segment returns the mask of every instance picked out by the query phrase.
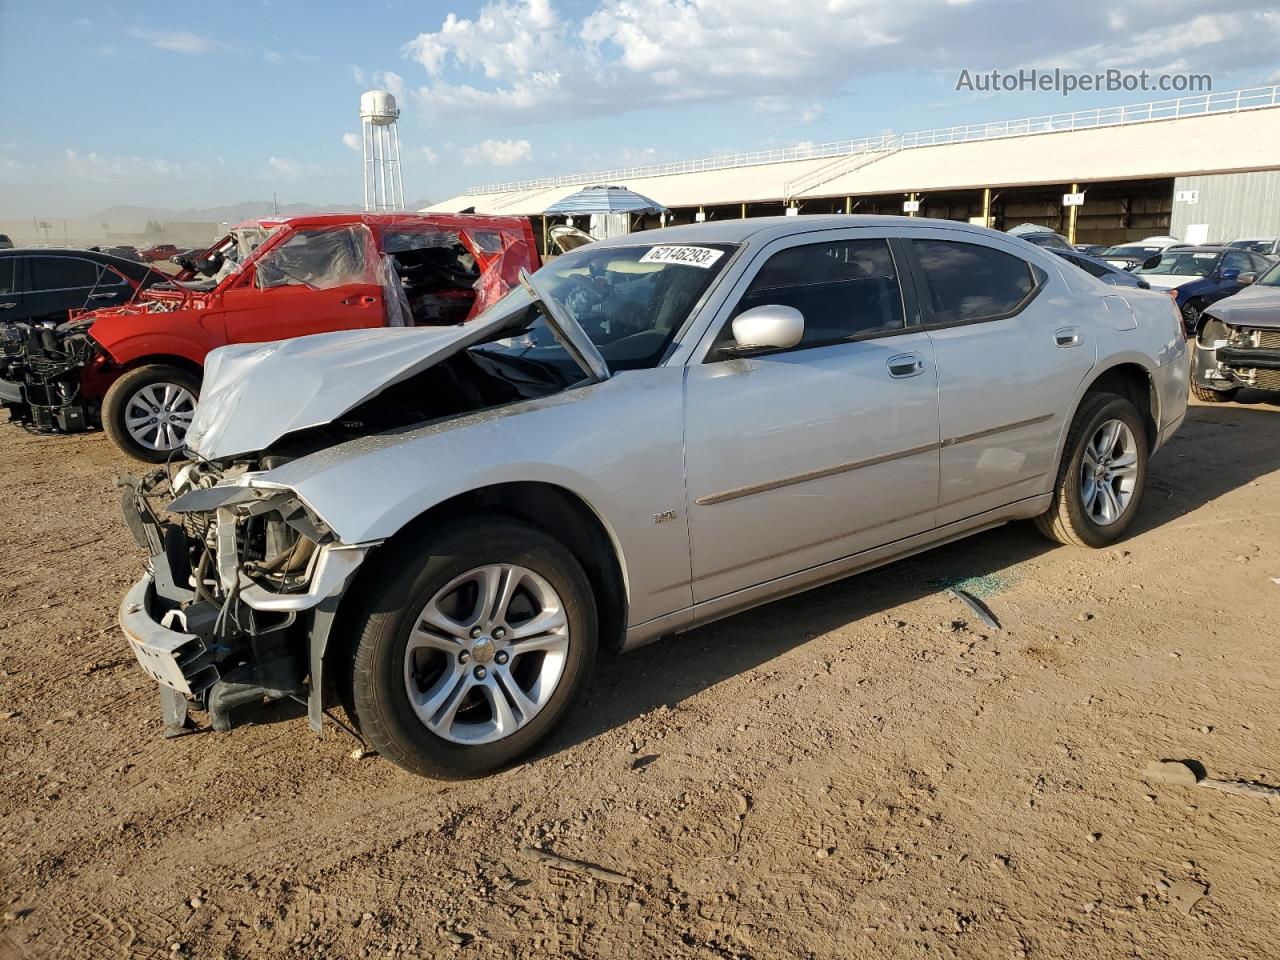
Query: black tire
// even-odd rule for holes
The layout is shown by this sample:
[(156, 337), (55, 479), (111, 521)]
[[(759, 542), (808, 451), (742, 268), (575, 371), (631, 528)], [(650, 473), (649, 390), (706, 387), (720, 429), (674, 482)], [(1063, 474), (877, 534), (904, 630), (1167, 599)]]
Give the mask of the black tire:
[[(173, 384), (184, 389), (195, 398), (199, 397), (200, 379), (188, 371), (170, 365), (152, 364), (128, 371), (112, 383), (103, 400), (101, 418), (104, 431), (118, 447), (132, 458), (149, 463), (162, 463), (168, 460), (176, 448), (157, 449), (142, 444), (130, 434), (125, 422), (131, 401), (143, 390), (158, 385)], [(180, 431), (183, 439), (186, 433), (185, 428)]]
[(1185, 331), (1188, 338), (1198, 336), (1203, 319), (1204, 303), (1193, 299), (1183, 306), (1181, 311), (1183, 318)]
[[(1112, 544), (1124, 534), (1139, 509), (1145, 487), (1149, 451), (1146, 427), (1139, 413), (1128, 399), (1106, 393), (1092, 393), (1085, 396), (1070, 426), (1049, 510), (1035, 520), (1036, 527), (1047, 537), (1063, 544), (1099, 548)], [(1135, 487), (1130, 500), (1116, 520), (1104, 526), (1095, 522), (1085, 509), (1080, 483), (1086, 447), (1100, 427), (1108, 420), (1120, 420), (1127, 426), (1135, 441), (1137, 457)]]
[[(598, 647), (596, 606), (590, 584), (580, 564), (565, 546), (534, 526), (491, 514), (449, 524), (426, 541), (417, 540), (395, 549), (382, 560), (385, 577), (368, 593), (364, 610), (355, 623), (358, 638), (352, 664), (351, 695), (359, 730), (383, 756), (412, 773), (443, 779), (465, 779), (498, 770), (533, 750), (559, 723), (579, 699), (590, 676)], [(544, 578), (557, 593), (568, 624), (569, 644), (559, 681), (544, 706), (512, 734), (492, 742), (472, 745), (455, 742), (432, 732), (413, 710), (406, 687), (405, 656), (407, 642), (420, 612), (434, 596), (456, 578), (476, 568), (495, 563), (519, 564)]]
[(1191, 386), (1191, 392), (1194, 398), (1204, 403), (1222, 403), (1231, 402), (1239, 392), (1240, 388), (1236, 387), (1220, 390), (1199, 385), (1192, 381)]

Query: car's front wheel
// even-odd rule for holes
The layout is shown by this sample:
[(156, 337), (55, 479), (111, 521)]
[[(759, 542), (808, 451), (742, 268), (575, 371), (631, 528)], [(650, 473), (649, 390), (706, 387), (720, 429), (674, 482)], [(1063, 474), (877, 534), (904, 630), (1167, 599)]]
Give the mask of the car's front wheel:
[(1140, 415), (1129, 400), (1112, 394), (1099, 393), (1086, 396), (1070, 426), (1050, 509), (1036, 520), (1037, 527), (1049, 538), (1065, 544), (1093, 547), (1105, 547), (1120, 538), (1136, 516), (1145, 487), (1148, 453), (1147, 435)]
[(200, 389), (200, 380), (190, 372), (169, 365), (153, 364), (127, 371), (113, 383), (104, 397), (101, 416), (104, 429), (117, 446), (133, 458), (150, 463), (164, 463), (173, 452), (182, 448), (191, 423)]
[(385, 574), (367, 595), (353, 661), (352, 700), (359, 729), (382, 755), (414, 773), (449, 779), (476, 776), (501, 768), (534, 748), (563, 718), (584, 689), (594, 661), (598, 640), (594, 598), (586, 574), (567, 548), (534, 526), (491, 515), (447, 526), (429, 540), (397, 545), (383, 560)]

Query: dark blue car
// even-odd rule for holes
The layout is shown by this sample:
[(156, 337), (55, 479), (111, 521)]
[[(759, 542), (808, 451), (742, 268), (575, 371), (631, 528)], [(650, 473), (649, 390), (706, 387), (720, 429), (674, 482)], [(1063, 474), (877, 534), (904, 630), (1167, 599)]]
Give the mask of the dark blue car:
[(1198, 333), (1205, 307), (1236, 293), (1272, 265), (1266, 258), (1248, 251), (1221, 246), (1194, 246), (1169, 249), (1147, 260), (1133, 272), (1155, 289), (1167, 291), (1181, 310), (1188, 337)]

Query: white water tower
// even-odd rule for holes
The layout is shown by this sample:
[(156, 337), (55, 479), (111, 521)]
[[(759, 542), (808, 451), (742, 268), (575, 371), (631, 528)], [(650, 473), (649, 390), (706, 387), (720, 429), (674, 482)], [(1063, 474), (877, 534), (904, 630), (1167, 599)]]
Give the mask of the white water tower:
[(370, 211), (401, 210), (404, 205), (398, 133), (396, 122), (400, 113), (394, 96), (386, 90), (371, 90), (362, 94), (360, 101), (364, 191), (364, 210)]

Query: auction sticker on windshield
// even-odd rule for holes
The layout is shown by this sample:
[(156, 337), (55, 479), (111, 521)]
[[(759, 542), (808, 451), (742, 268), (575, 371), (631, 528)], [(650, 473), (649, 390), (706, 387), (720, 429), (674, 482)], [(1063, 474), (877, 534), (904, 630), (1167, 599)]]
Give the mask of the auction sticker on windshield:
[(724, 251), (704, 247), (682, 246), (656, 246), (647, 251), (640, 259), (640, 263), (664, 263), (690, 265), (706, 269), (712, 266), (722, 255)]

